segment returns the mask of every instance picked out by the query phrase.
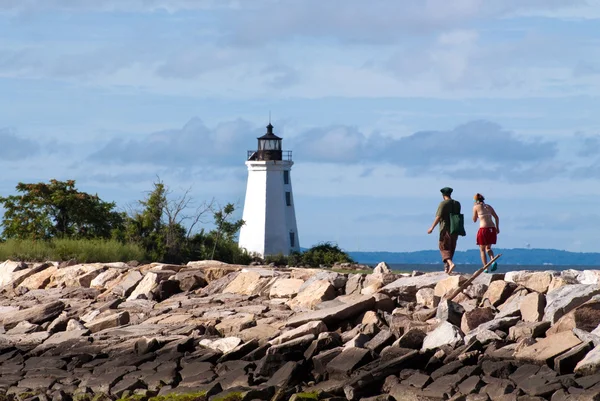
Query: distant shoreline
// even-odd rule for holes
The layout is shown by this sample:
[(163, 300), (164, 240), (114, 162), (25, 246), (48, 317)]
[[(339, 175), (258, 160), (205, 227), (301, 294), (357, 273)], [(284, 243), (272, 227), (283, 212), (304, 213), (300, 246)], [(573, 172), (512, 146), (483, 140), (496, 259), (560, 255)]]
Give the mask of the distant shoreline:
[[(600, 266), (600, 253), (582, 253), (551, 249), (535, 249), (517, 248), (511, 249), (499, 248), (494, 251), (502, 254), (499, 264), (516, 266), (519, 271), (529, 267), (543, 266), (546, 270), (565, 270), (565, 267), (571, 267), (576, 266), (581, 267)], [(384, 261), (389, 264), (400, 265), (437, 265), (441, 264), (439, 251), (435, 250), (421, 250), (423, 251), (403, 252), (347, 252), (357, 263), (372, 265)], [(472, 249), (464, 251), (457, 251), (454, 260), (458, 265), (481, 265), (479, 250)]]

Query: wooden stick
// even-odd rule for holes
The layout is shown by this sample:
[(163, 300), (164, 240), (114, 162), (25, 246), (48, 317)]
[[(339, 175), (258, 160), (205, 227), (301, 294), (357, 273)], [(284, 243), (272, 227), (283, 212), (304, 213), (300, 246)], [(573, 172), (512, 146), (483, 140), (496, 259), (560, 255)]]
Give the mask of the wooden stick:
[(486, 269), (501, 256), (503, 255), (501, 254), (497, 254), (496, 256), (489, 261), (486, 265), (482, 267), (478, 270), (466, 281), (448, 297), (446, 299), (448, 300), (452, 300), (453, 299), (466, 288)]

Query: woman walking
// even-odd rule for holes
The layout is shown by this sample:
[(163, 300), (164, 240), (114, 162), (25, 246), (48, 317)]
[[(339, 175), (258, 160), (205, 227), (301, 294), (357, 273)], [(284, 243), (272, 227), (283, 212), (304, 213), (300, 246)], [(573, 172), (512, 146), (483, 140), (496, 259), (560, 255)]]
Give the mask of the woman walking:
[[(487, 256), (489, 256), (491, 260), (494, 256), (492, 245), (496, 244), (497, 236), (500, 232), (499, 227), (499, 218), (492, 206), (485, 203), (485, 199), (483, 195), (477, 193), (474, 197), (475, 204), (473, 208), (473, 223), (480, 219), (480, 227), (477, 233), (476, 242), (480, 249), (481, 260), (484, 266), (487, 264)], [(497, 263), (494, 261), (491, 265), (491, 271), (495, 271), (497, 268)]]

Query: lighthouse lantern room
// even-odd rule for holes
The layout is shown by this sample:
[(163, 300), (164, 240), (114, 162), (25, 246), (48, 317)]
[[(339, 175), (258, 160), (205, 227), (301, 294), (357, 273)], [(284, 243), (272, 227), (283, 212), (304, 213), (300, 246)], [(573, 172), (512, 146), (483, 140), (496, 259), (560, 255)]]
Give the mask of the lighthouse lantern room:
[(257, 150), (248, 151), (248, 159), (246, 163), (248, 170), (248, 177), (243, 216), (244, 224), (241, 229), (239, 239), (239, 246), (262, 257), (276, 254), (288, 255), (293, 251), (300, 250), (291, 181), (292, 151), (282, 151), (282, 139), (273, 133), (273, 126), (269, 123), (266, 134), (258, 138), (258, 145)]

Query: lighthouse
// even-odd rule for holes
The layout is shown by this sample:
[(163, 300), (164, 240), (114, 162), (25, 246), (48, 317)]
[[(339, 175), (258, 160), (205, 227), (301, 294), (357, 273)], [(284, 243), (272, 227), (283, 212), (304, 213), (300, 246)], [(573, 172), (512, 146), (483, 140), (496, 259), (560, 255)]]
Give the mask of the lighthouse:
[(273, 126), (269, 123), (266, 134), (258, 138), (257, 150), (248, 151), (248, 157), (245, 163), (248, 170), (248, 176), (246, 193), (242, 220), (246, 223), (240, 229), (239, 246), (262, 257), (281, 254), (288, 256), (292, 251), (300, 251), (298, 231), (295, 214), (295, 207), (291, 181), (292, 151), (282, 151), (282, 139), (273, 133)]

